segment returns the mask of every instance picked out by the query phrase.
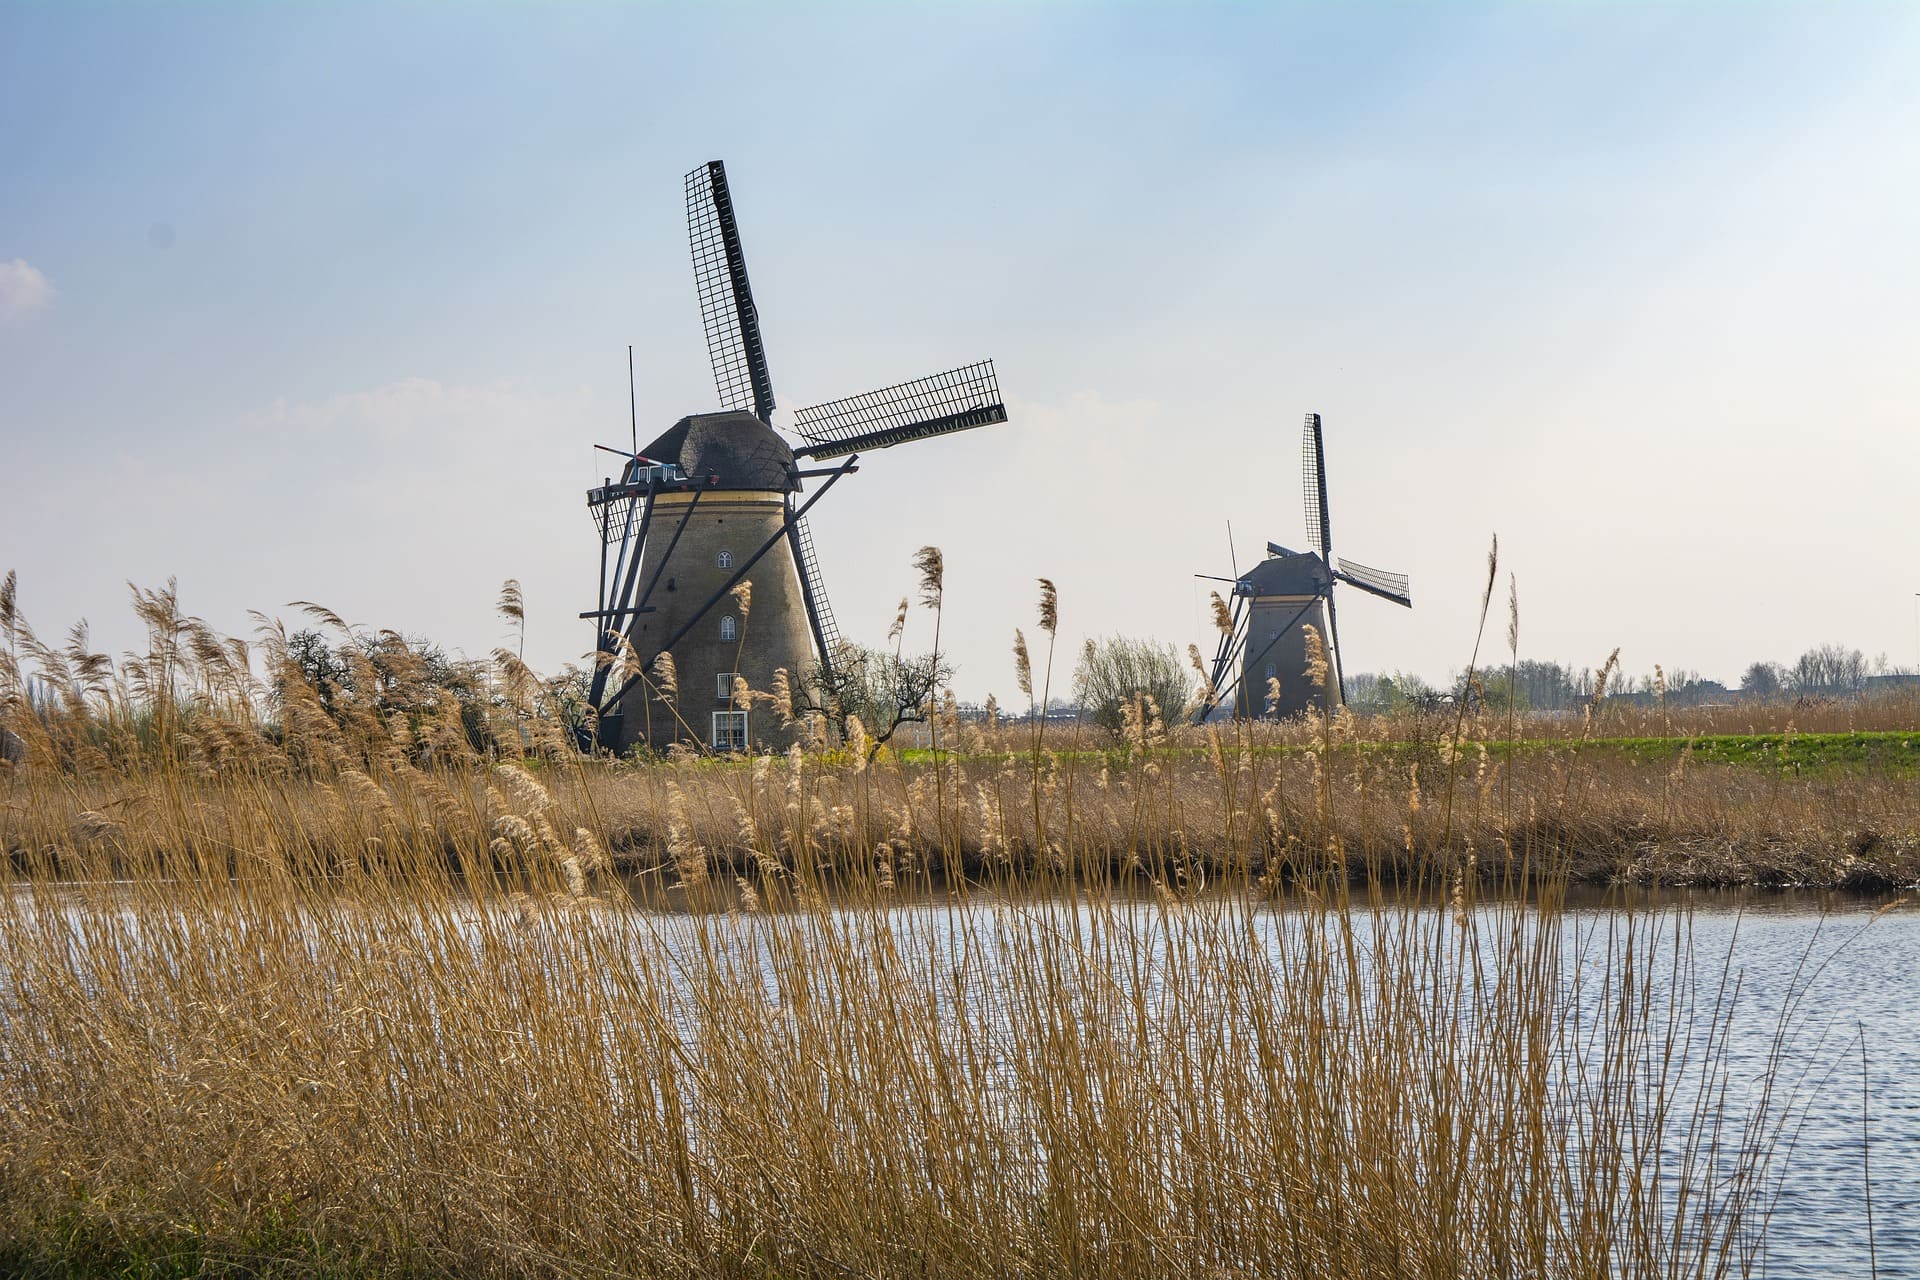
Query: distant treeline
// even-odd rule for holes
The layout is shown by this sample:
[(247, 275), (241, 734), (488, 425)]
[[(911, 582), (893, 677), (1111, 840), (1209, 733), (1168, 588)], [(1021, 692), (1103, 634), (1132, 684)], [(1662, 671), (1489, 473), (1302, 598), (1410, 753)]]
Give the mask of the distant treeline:
[[(1640, 676), (1609, 674), (1605, 696), (1636, 702), (1661, 701), (1678, 708), (1748, 699), (1857, 697), (1876, 687), (1920, 686), (1920, 677), (1910, 669), (1892, 666), (1884, 654), (1869, 660), (1860, 649), (1828, 644), (1808, 649), (1791, 664), (1759, 660), (1748, 666), (1736, 688), (1689, 669), (1656, 670)], [(1524, 660), (1516, 664), (1491, 666), (1468, 677), (1462, 673), (1445, 685), (1435, 685), (1413, 673), (1356, 673), (1344, 681), (1348, 705), (1357, 712), (1387, 712), (1407, 706), (1451, 702), (1466, 696), (1502, 710), (1510, 703), (1525, 711), (1573, 711), (1593, 699), (1599, 675), (1597, 669), (1568, 666), (1552, 661)]]

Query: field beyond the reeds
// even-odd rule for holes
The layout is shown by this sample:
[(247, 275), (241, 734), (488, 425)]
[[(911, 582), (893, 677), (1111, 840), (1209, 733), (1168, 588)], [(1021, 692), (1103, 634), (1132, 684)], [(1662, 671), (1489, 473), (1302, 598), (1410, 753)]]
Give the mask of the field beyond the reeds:
[[(0, 848), (17, 868), (58, 876), (70, 865), (240, 869), (251, 858), (322, 873), (381, 860), (387, 848), (436, 849), (455, 871), (506, 871), (530, 860), (612, 865), (663, 886), (699, 873), (750, 879), (804, 864), (856, 879), (928, 869), (939, 880), (1015, 875), (1095, 882), (1126, 874), (1175, 890), (1192, 878), (1246, 875), (1272, 885), (1310, 868), (1431, 886), (1465, 874), (1496, 885), (1549, 868), (1573, 882), (1901, 889), (1920, 882), (1920, 697), (1756, 703), (1682, 710), (1598, 695), (1575, 716), (1455, 710), (1196, 725), (1139, 700), (1114, 733), (1084, 722), (1035, 724), (959, 718), (950, 696), (881, 750), (829, 734), (823, 717), (794, 710), (791, 687), (741, 693), (763, 730), (800, 744), (773, 755), (622, 762), (577, 753), (568, 676), (543, 681), (506, 648), (484, 663), (452, 663), (390, 632), (370, 633), (309, 605), (340, 643), (333, 655), (270, 623), (253, 643), (221, 635), (181, 611), (173, 590), (134, 592), (149, 651), (116, 662), (87, 648), (84, 626), (59, 647), (42, 642), (16, 610), (11, 574), (0, 594)], [(525, 828), (495, 770), (516, 762), (553, 797), (549, 828)], [(517, 624), (523, 606), (510, 583), (501, 610)]]
[(842, 749), (728, 760), (689, 758), (636, 764), (578, 758), (565, 749), (519, 761), (554, 796), (550, 831), (521, 832), (494, 768), (477, 755), (453, 764), (417, 761), (395, 748), (347, 754), (333, 768), (289, 767), (282, 743), (259, 743), (268, 763), (227, 758), (165, 770), (103, 759), (77, 769), (0, 768), (0, 839), (15, 866), (60, 876), (69, 865), (239, 868), (254, 858), (286, 859), (319, 875), (371, 860), (392, 843), (439, 850), (451, 868), (511, 867), (532, 857), (600, 861), (665, 888), (699, 862), (714, 876), (755, 878), (801, 861), (856, 878), (931, 869), (938, 879), (1037, 874), (1064, 882), (1129, 874), (1175, 886), (1189, 875), (1283, 879), (1336, 862), (1356, 885), (1368, 878), (1435, 884), (1466, 870), (1492, 884), (1551, 868), (1576, 884), (1813, 887), (1882, 892), (1920, 883), (1920, 732), (1511, 740), (1389, 735), (1410, 723), (1341, 719), (1319, 727), (1204, 726), (1129, 744), (1049, 729), (1036, 746), (1031, 729), (953, 725), (951, 749), (883, 752), (871, 763)]
[(822, 739), (761, 757), (620, 762), (577, 754), (555, 692), (502, 650), (478, 712), (402, 643), (362, 645), (350, 682), (306, 681), (283, 633), (250, 648), (181, 615), (169, 591), (136, 597), (152, 646), (126, 664), (42, 644), (11, 612), (0, 696), (0, 847), (0, 1270), (19, 1275), (1484, 1276), (1735, 1275), (1757, 1258), (1795, 1104), (1787, 1041), (1734, 1081), (1723, 1033), (1739, 1001), (1734, 957), (1694, 957), (1685, 913), (1626, 911), (1577, 924), (1559, 906), (1574, 881), (1905, 887), (1920, 877), (1920, 811), (1902, 711), (1800, 707), (1743, 727), (1596, 704), (1577, 722), (1455, 714), (1171, 728), (1143, 701), (1111, 739), (1086, 726), (991, 725), (936, 712), (927, 750), (866, 750)]

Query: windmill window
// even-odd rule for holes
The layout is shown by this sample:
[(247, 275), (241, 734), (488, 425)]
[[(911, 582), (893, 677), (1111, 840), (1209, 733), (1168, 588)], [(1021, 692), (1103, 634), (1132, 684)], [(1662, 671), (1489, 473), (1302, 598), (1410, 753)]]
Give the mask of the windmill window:
[(712, 713), (710, 742), (713, 751), (744, 752), (747, 748), (748, 736), (748, 713), (744, 711), (717, 711)]
[(716, 564), (719, 569), (730, 569), (733, 565), (733, 558), (730, 550), (720, 550), (716, 557)]
[(716, 700), (723, 702), (733, 701), (734, 683), (739, 677), (738, 673), (730, 672), (721, 672), (716, 675)]
[(1271, 679), (1276, 676), (1276, 668), (1275, 664), (1269, 663), (1266, 667), (1265, 674), (1266, 678)]
[(736, 620), (732, 615), (722, 617), (720, 625), (720, 640), (724, 642), (731, 642), (737, 639), (737, 625)]

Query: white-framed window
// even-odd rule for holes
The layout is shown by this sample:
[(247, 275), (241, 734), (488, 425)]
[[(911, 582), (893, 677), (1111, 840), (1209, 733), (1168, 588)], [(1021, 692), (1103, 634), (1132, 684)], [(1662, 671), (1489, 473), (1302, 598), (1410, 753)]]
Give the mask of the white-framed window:
[(733, 696), (734, 682), (738, 677), (738, 673), (730, 672), (721, 672), (716, 675), (716, 700), (723, 702), (730, 702)]
[(731, 551), (722, 549), (718, 552), (716, 558), (716, 566), (721, 569), (729, 569), (733, 567), (733, 557)]
[(720, 641), (725, 642), (734, 642), (737, 637), (737, 621), (732, 615), (726, 615), (721, 619), (720, 628)]
[(744, 711), (717, 711), (712, 713), (711, 746), (716, 751), (745, 752), (748, 744), (748, 713)]

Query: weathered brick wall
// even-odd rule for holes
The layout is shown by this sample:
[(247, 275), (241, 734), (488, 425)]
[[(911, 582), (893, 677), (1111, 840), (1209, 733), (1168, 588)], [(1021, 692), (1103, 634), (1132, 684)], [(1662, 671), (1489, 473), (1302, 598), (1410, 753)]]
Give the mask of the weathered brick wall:
[[(812, 662), (813, 646), (803, 597), (788, 543), (783, 535), (746, 576), (752, 585), (750, 608), (744, 618), (731, 594), (716, 602), (673, 649), (679, 684), (677, 713), (637, 687), (622, 703), (621, 749), (644, 740), (659, 748), (693, 736), (705, 745), (710, 739), (712, 713), (731, 708), (716, 686), (719, 673), (738, 671), (757, 692), (770, 689), (774, 670), (785, 667), (795, 678)], [(641, 658), (650, 658), (780, 527), (784, 516), (784, 492), (710, 490), (703, 493), (649, 601), (655, 612), (640, 616), (628, 632)], [(664, 550), (692, 496), (671, 493), (657, 499), (648, 541), (651, 549)], [(749, 739), (781, 748), (791, 739), (764, 702), (749, 711)], [(723, 618), (735, 618), (736, 639), (722, 640)], [(731, 553), (733, 568), (719, 567), (722, 551)]]
[[(1324, 705), (1324, 690), (1306, 675), (1307, 651), (1304, 628), (1310, 625), (1319, 631), (1324, 645), (1329, 641), (1324, 603), (1314, 596), (1267, 596), (1254, 599), (1249, 626), (1249, 641), (1242, 655), (1243, 677), (1237, 704), (1238, 714), (1255, 717), (1270, 715), (1290, 717)], [(1271, 712), (1267, 706), (1269, 669), (1280, 682), (1280, 701)], [(1305, 606), (1309, 606), (1290, 627), (1286, 624)]]

